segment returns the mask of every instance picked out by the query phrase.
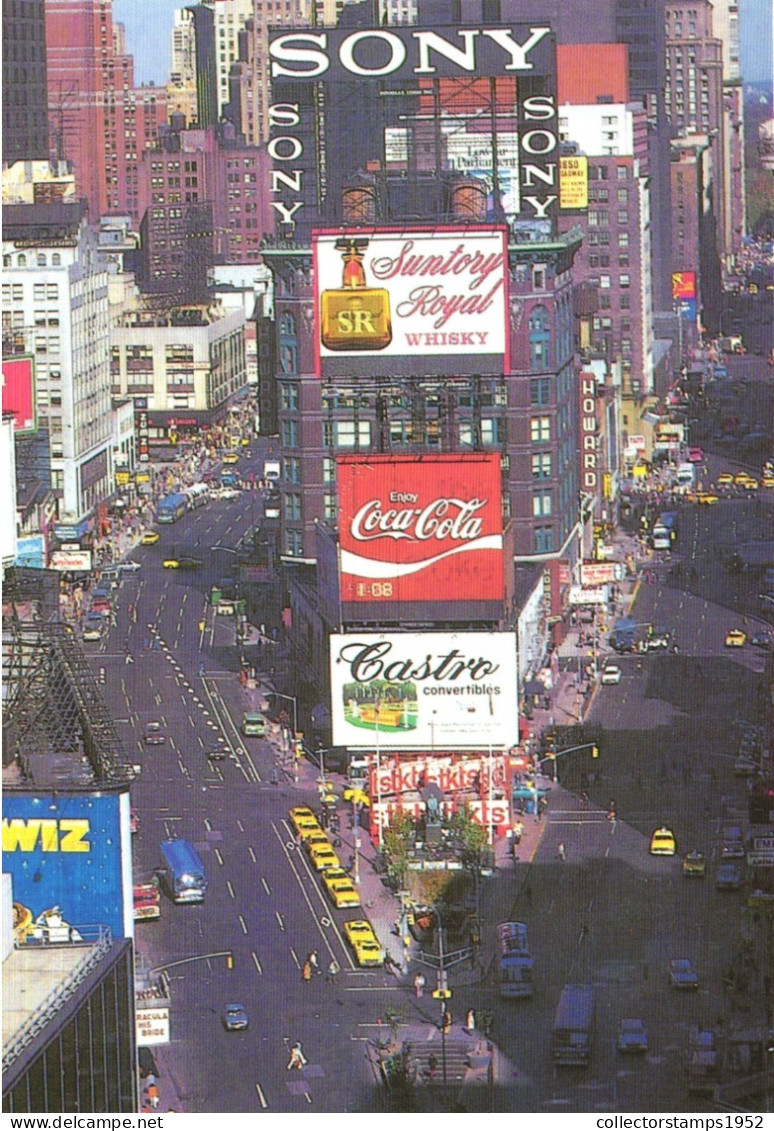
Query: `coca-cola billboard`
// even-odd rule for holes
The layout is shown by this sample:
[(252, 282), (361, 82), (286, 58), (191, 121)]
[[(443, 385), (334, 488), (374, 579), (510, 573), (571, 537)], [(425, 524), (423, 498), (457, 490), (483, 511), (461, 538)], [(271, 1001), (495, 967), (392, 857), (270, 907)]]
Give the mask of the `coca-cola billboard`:
[(498, 375), (509, 371), (507, 236), (505, 227), (467, 225), (463, 228), (319, 230), (312, 233), (314, 264), (317, 374), (325, 378), (359, 375), (410, 376), (476, 374)]
[(417, 749), (435, 752), (512, 746), (518, 736), (516, 640), (515, 633), (481, 632), (457, 633), (400, 633), (380, 634), (355, 632), (331, 636), (331, 710), (334, 745), (356, 749), (385, 750)]
[(495, 454), (470, 455), (341, 457), (338, 462), (339, 526), (341, 573), (341, 601), (361, 607), (368, 602), (390, 607), (423, 602), (503, 602), (504, 590), (503, 538), (499, 457)]

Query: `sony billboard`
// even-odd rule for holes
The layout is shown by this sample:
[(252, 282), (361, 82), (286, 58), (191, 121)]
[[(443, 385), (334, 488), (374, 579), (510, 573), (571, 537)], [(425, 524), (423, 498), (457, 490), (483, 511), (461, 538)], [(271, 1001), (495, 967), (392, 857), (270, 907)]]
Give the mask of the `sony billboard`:
[(414, 456), (407, 455), (341, 456), (337, 462), (341, 596), (345, 620), (372, 620), (376, 612), (390, 620), (426, 619), (429, 611), (445, 620), (457, 618), (460, 606), (469, 620), (476, 611), (482, 617), (500, 618), (504, 596), (504, 576), (500, 457), (494, 453)]
[(401, 228), (329, 230), (313, 232), (316, 333), (316, 373), (326, 379), (356, 373), (375, 376), (418, 375), (453, 375), (462, 372), (496, 375), (509, 370), (507, 235), (504, 227), (470, 225), (463, 229), (442, 227), (414, 231)]
[[(540, 220), (548, 230), (557, 212), (560, 187), (555, 36), (549, 24), (539, 23), (476, 27), (324, 29), (278, 29), (268, 45), (274, 102), (269, 109), (271, 132), (267, 149), (273, 163), (270, 206), (275, 210), (280, 236), (293, 231), (309, 206), (317, 207), (317, 182), (322, 171), (329, 186), (356, 172), (356, 166), (342, 170), (320, 142), (321, 130), (315, 123), (321, 111), (306, 95), (312, 84), (325, 87), (325, 135), (330, 148), (331, 135), (347, 121), (346, 103), (377, 90), (384, 94), (412, 96), (412, 107), (397, 96), (388, 101), (401, 104), (394, 111), (385, 104), (378, 122), (369, 123), (373, 144), (369, 157), (359, 154), (364, 168), (372, 158), (382, 169), (397, 169), (416, 144), (415, 132), (425, 129), (428, 119), (435, 119), (433, 169), (473, 175), (487, 185), (492, 202), (486, 218), (498, 223), (506, 219)], [(340, 98), (339, 116), (332, 110)]]
[(369, 79), (377, 80), (394, 79), (403, 81), (432, 77), (486, 77), (544, 74), (555, 64), (555, 39), (549, 24), (515, 25), (468, 28), (448, 26), (432, 30), (410, 26), (385, 28), (343, 29), (296, 29), (277, 32), (269, 43), (270, 73), (272, 81), (283, 79), (295, 81), (336, 82)]
[(422, 749), (431, 751), (476, 749), (511, 746), (518, 736), (516, 645), (515, 633), (356, 633), (331, 636), (331, 710), (334, 746), (387, 750)]

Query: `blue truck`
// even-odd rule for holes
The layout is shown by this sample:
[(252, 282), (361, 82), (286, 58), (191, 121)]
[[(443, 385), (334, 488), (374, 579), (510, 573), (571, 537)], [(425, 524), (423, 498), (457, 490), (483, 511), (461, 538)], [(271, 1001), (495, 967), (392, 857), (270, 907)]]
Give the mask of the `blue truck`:
[(168, 870), (169, 887), (173, 902), (178, 903), (203, 902), (207, 886), (205, 871), (199, 854), (190, 842), (180, 839), (162, 841), (160, 848)]

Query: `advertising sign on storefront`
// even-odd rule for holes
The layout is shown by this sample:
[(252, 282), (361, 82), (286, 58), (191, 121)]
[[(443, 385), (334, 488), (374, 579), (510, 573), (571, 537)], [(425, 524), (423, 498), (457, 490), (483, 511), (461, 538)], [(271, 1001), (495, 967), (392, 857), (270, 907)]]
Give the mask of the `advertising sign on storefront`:
[[(63, 926), (106, 925), (116, 938), (133, 937), (133, 920), (131, 882), (127, 894), (124, 889), (124, 871), (131, 878), (128, 794), (102, 794), (68, 795), (66, 790), (52, 795), (4, 793), (2, 831), (3, 871), (11, 873), (14, 901), (30, 919), (31, 926), (56, 909)], [(126, 855), (126, 870), (121, 864)]]
[(316, 329), (315, 338), (317, 374), (326, 378), (352, 373), (353, 358), (361, 375), (450, 375), (465, 371), (496, 375), (509, 370), (507, 314), (507, 235), (505, 227), (468, 225), (461, 229), (439, 228), (412, 231), (401, 229), (315, 231), (313, 235)]
[(157, 1045), (168, 1044), (170, 1040), (170, 1011), (168, 1007), (161, 1007), (157, 1008), (136, 1008), (136, 1026), (137, 1044), (144, 1047)]
[(497, 454), (458, 455), (341, 457), (338, 462), (338, 488), (342, 602), (398, 604), (408, 602), (503, 601), (504, 584), (500, 465)]
[(583, 587), (592, 587), (602, 586), (608, 583), (623, 579), (623, 564), (619, 562), (583, 562), (580, 568), (580, 579)]
[(355, 748), (458, 750), (512, 745), (518, 735), (516, 645), (515, 633), (409, 633), (332, 635), (331, 639), (331, 677), (333, 744)]
[(61, 550), (52, 551), (50, 558), (50, 568), (65, 572), (89, 572), (92, 567), (92, 550)]

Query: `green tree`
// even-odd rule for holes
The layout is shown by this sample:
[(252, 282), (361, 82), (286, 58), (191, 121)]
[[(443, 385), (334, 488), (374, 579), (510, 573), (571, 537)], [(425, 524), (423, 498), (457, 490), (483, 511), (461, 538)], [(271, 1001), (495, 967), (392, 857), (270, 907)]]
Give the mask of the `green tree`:
[(383, 837), (383, 845), (387, 858), (387, 867), (388, 873), (397, 883), (400, 888), (405, 887), (409, 855), (416, 838), (416, 826), (413, 817), (408, 813), (401, 811), (396, 815), (391, 817), (389, 826), (385, 831)]

